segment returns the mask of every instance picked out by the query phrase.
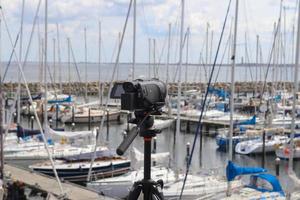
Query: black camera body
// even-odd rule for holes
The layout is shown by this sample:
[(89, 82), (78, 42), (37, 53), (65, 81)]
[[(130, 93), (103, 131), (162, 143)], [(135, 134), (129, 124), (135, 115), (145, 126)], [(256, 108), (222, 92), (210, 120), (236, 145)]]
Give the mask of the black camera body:
[(157, 111), (165, 105), (166, 91), (166, 85), (161, 81), (157, 80), (159, 79), (143, 80), (139, 79), (131, 82), (116, 83), (113, 88), (111, 94), (111, 98), (117, 99), (121, 99), (121, 110), (138, 111)]

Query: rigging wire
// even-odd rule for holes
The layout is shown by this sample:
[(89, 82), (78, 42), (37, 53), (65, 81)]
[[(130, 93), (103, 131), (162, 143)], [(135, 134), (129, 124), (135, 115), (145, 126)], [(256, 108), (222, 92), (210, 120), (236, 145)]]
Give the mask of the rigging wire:
[[(48, 146), (46, 138), (41, 124), (36, 111), (35, 107), (33, 107), (34, 115), (37, 121), (38, 126), (41, 133), (44, 144), (49, 160), (50, 160), (53, 171), (58, 184), (62, 195), (65, 195), (64, 191), (61, 184), (60, 180), (58, 176), (54, 162)], [(24, 82), (28, 96), (29, 96), (29, 100), (32, 105), (33, 102), (31, 94), (31, 93), (28, 86), (27, 81), (24, 74), (21, 63), (16, 52), (15, 48), (13, 48), (15, 58), (16, 58), (19, 69), (21, 73), (21, 76)], [(3, 9), (0, 7), (2, 18), (4, 22), (7, 33), (9, 37), (9, 41), (12, 47), (13, 47), (13, 44), (11, 36), (6, 19)]]
[[(9, 60), (5, 69), (5, 71), (3, 75), (1, 83), (2, 81), (2, 84), (5, 80), (8, 70), (8, 69), (10, 66), (14, 52), (12, 49), (12, 52), (11, 52)], [(15, 40), (14, 47), (12, 48), (16, 48), (17, 43), (19, 38), (19, 33), (18, 33)]]
[(273, 44), (272, 45), (268, 63), (265, 75), (262, 89), (260, 96), (260, 105), (262, 102), (263, 96), (263, 92), (264, 93), (266, 89), (267, 79), (271, 65), (272, 60), (274, 52), (276, 41), (276, 40), (279, 30), (280, 25), (279, 25), (281, 20), (281, 16), (280, 18), (279, 16), (278, 21), (275, 32), (273, 40)]
[(212, 79), (216, 64), (220, 48), (222, 42), (223, 36), (225, 30), (226, 24), (230, 9), (231, 3), (232, 0), (229, 0), (229, 2), (225, 18), (222, 29), (218, 45), (211, 72), (207, 86), (207, 89), (205, 95), (204, 101), (203, 101), (201, 114), (200, 114), (198, 123), (195, 136), (194, 138), (193, 145), (192, 147), (190, 156), (188, 160), (187, 167), (184, 179), (183, 184), (180, 195), (180, 198), (178, 199), (182, 199), (182, 195), (184, 190), (187, 178), (191, 164), (192, 159), (195, 148), (196, 143), (199, 133), (202, 134), (202, 119), (205, 108), (210, 86), (212, 81)]
[[(122, 47), (125, 34), (127, 26), (130, 13), (132, 5), (132, 0), (130, 0), (128, 11), (123, 29), (123, 30), (121, 38), (119, 45), (118, 51), (115, 64), (114, 66), (112, 75), (111, 80), (109, 84), (108, 95), (111, 93), (112, 88), (114, 79), (115, 79), (115, 76), (120, 57)], [(98, 138), (96, 138), (96, 141), (94, 147), (90, 165), (88, 174), (87, 181), (90, 181), (91, 179), (92, 168), (96, 157), (96, 153), (98, 142)], [(99, 130), (99, 134), (102, 130), (103, 132), (104, 121), (104, 117), (102, 117), (100, 126)], [(103, 110), (107, 110), (108, 108), (108, 102), (109, 98), (110, 97), (106, 98), (105, 109)]]

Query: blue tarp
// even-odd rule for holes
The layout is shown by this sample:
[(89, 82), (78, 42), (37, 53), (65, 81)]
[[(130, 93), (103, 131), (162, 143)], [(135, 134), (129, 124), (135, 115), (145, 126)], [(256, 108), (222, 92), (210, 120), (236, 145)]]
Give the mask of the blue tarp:
[(256, 115), (254, 115), (251, 119), (239, 122), (233, 124), (236, 126), (239, 125), (255, 125), (256, 123)]
[(213, 87), (209, 87), (208, 90), (209, 93), (212, 93), (224, 99), (222, 100), (226, 100), (225, 99), (230, 97), (230, 96), (229, 92), (226, 91), (222, 89), (217, 89)]
[(48, 100), (48, 103), (68, 103), (72, 102), (72, 98), (70, 94), (67, 98), (60, 100)]
[(267, 170), (263, 168), (253, 167), (241, 167), (235, 164), (231, 161), (229, 161), (227, 166), (226, 169), (226, 176), (228, 181), (233, 181), (236, 176), (242, 175), (246, 175), (258, 173), (266, 172)]
[[(248, 187), (255, 189), (262, 192), (278, 192), (282, 194), (284, 197), (284, 193), (281, 186), (279, 181), (278, 180), (276, 176), (269, 174), (259, 174), (255, 175), (252, 175), (251, 178), (253, 180)], [(256, 185), (257, 181), (257, 179), (262, 179), (266, 181), (272, 185), (272, 189), (268, 189), (260, 187), (259, 187)]]

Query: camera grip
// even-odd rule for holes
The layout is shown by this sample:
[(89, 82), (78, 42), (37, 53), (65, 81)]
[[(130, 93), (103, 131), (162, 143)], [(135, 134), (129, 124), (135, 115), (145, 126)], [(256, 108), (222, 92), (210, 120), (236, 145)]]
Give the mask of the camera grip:
[(122, 155), (123, 155), (133, 141), (138, 134), (138, 129), (136, 126), (132, 128), (127, 135), (127, 136), (122, 142), (119, 146), (116, 151), (117, 154), (121, 156)]

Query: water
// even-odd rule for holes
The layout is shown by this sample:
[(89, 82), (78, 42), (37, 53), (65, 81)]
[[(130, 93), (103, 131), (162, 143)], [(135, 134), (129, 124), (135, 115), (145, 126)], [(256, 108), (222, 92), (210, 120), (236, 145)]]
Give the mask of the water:
[[(55, 82), (59, 82), (59, 72), (61, 70), (62, 82), (68, 82), (70, 77), (70, 82), (77, 82), (80, 80), (85, 83), (85, 63), (79, 63), (77, 64), (71, 63), (70, 70), (67, 63), (63, 63), (60, 70), (57, 66), (54, 71), (52, 64), (49, 62), (49, 68), (52, 79), (48, 73), (48, 81), (52, 80)], [(248, 81), (265, 80), (265, 74), (269, 65), (261, 64), (257, 67), (252, 64), (249, 65), (241, 64), (236, 66), (235, 75), (235, 80), (243, 82)], [(190, 64), (187, 66), (183, 64), (182, 71), (182, 82), (207, 82), (210, 73), (212, 68), (211, 65), (206, 66)], [(166, 80), (167, 74), (167, 69), (165, 64), (155, 66), (146, 64), (137, 64), (135, 71), (135, 78), (142, 78), (156, 77), (164, 81)], [(289, 81), (293, 80), (293, 70), (292, 65), (282, 65), (276, 66), (270, 65), (269, 72), (267, 78), (268, 81)], [(38, 63), (31, 62), (27, 64), (24, 69), (24, 73), (28, 82), (37, 82), (41, 81), (41, 68)], [(221, 67), (217, 65), (214, 72), (213, 81), (217, 80), (217, 82), (230, 82), (230, 65), (222, 65)], [(132, 69), (132, 65), (130, 64), (123, 63), (116, 69), (115, 80), (126, 80), (131, 79)], [(99, 65), (95, 63), (89, 63), (87, 66), (87, 81), (99, 81)], [(101, 64), (101, 81), (110, 81), (112, 76), (112, 70), (115, 64), (109, 64)], [(17, 82), (17, 76), (16, 76), (18, 69), (16, 63), (12, 63), (8, 69), (7, 74), (5, 78), (5, 82)], [(178, 80), (177, 65), (173, 64), (169, 68), (169, 82), (175, 82)], [(3, 62), (1, 72), (4, 72), (7, 64)], [(155, 77), (154, 74), (158, 74)]]
[[(170, 128), (164, 130), (159, 134), (157, 136), (157, 152), (165, 152), (169, 151), (171, 155), (170, 161), (166, 160), (165, 165), (184, 172), (186, 168), (186, 144), (189, 142), (192, 146), (194, 139), (194, 134), (187, 134), (182, 132), (175, 140), (174, 135), (174, 130)], [(217, 146), (214, 138), (204, 136), (203, 140), (202, 165), (200, 159), (199, 137), (197, 140), (191, 166), (191, 173), (206, 172), (217, 172), (222, 175), (225, 175), (225, 169), (228, 159), (228, 154), (217, 150)], [(108, 138), (105, 124), (103, 131), (100, 136), (100, 142), (108, 144), (109, 148), (116, 149), (123, 139), (122, 131), (126, 129), (126, 124), (120, 124), (113, 122), (110, 126)], [(254, 155), (250, 156), (244, 155), (234, 154), (233, 159), (236, 164), (243, 166), (248, 166), (257, 167), (261, 166), (262, 155)], [(266, 155), (265, 167), (270, 173), (275, 174), (275, 153)], [(288, 162), (282, 160), (280, 164), (280, 177), (283, 187), (286, 188), (288, 179), (287, 178), (286, 173)], [(132, 145), (132, 147), (136, 147), (139, 151), (143, 152), (144, 145), (143, 138), (137, 136)], [(294, 162), (294, 168), (297, 175), (300, 176), (300, 160)], [(30, 161), (22, 162), (18, 161), (14, 163), (25, 167), (32, 163)], [(88, 130), (88, 125), (81, 125), (76, 127), (79, 130)], [(25, 127), (28, 124), (26, 119), (23, 118), (23, 123)], [(71, 126), (65, 126), (66, 130), (70, 130)], [(100, 125), (94, 124), (92, 126), (98, 126)], [(127, 153), (128, 156), (129, 149)]]

